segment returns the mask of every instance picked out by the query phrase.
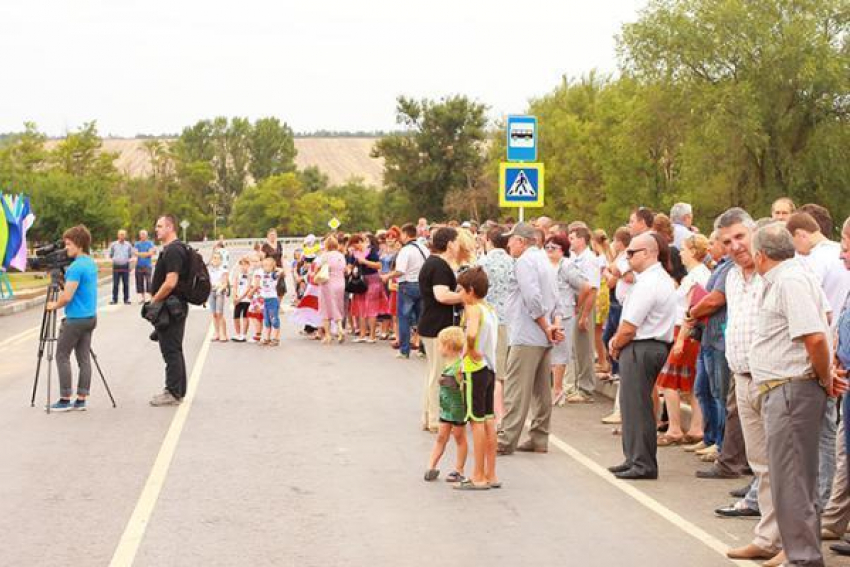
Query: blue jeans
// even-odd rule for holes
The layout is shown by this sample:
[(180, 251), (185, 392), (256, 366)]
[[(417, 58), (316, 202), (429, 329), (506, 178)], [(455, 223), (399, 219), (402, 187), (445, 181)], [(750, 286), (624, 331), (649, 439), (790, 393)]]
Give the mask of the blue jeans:
[(129, 267), (127, 266), (121, 267), (113, 266), (113, 278), (112, 299), (113, 303), (117, 303), (119, 290), (119, 281), (123, 286), (123, 298), (124, 302), (129, 302)]
[(818, 497), (819, 509), (824, 510), (831, 496), (833, 480), (835, 475), (836, 463), (837, 408), (837, 401), (833, 398), (828, 398), (823, 420), (819, 445), (819, 466)]
[(410, 351), (410, 343), (411, 327), (417, 323), (421, 312), (421, 295), (418, 283), (408, 282), (401, 282), (398, 289), (397, 298), (398, 303), (397, 307), (399, 330), (399, 338), (400, 352), (405, 355), (409, 355)]
[(707, 445), (716, 444), (718, 449), (722, 449), (725, 426), (726, 412), (726, 402), (729, 391), (730, 373), (725, 357), (725, 352), (703, 344), (700, 350), (697, 366), (697, 376), (694, 391), (703, 412), (705, 426), (704, 441)]
[(280, 304), (278, 298), (264, 298), (264, 322), (263, 324), (265, 328), (280, 329), (280, 321), (279, 314)]
[(694, 393), (703, 415), (704, 425), (704, 437), (703, 442), (708, 446), (717, 444), (722, 434), (722, 427), (718, 422), (718, 416), (711, 392), (710, 379), (706, 362), (706, 352), (703, 346), (700, 351), (697, 361), (696, 372), (696, 377), (694, 385)]
[[(603, 343), (607, 347), (611, 339), (615, 335), (619, 325), (622, 312), (622, 306), (618, 303), (611, 303), (608, 316), (604, 328), (602, 337)], [(611, 362), (612, 374), (619, 374), (619, 361), (608, 358)]]

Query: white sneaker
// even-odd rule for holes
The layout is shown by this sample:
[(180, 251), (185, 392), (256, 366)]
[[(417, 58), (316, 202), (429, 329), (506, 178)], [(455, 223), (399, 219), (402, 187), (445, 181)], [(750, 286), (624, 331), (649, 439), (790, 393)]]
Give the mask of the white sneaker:
[(164, 390), (162, 393), (155, 396), (150, 400), (150, 405), (155, 407), (180, 405), (182, 400), (176, 397), (167, 390)]

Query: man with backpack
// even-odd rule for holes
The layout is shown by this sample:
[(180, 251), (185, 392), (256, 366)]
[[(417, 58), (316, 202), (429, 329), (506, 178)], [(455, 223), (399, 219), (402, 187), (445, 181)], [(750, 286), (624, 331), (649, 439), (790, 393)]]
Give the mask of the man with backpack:
[(166, 406), (179, 405), (186, 393), (187, 377), (182, 345), (188, 310), (188, 304), (183, 289), (191, 276), (192, 263), (190, 254), (194, 252), (177, 238), (177, 220), (172, 214), (160, 216), (156, 225), (156, 234), (163, 247), (154, 270), (152, 285), (153, 300), (147, 311), (154, 314), (151, 318), (156, 328), (155, 332), (166, 367), (166, 380), (163, 392), (153, 397), (149, 403), (153, 406)]

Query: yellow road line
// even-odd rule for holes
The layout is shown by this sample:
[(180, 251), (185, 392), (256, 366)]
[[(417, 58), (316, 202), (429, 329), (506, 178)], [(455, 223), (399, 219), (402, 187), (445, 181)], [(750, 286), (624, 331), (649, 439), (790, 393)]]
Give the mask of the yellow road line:
[(730, 562), (740, 566), (753, 567), (759, 567), (759, 564), (752, 561), (735, 561), (727, 558), (726, 553), (730, 546), (715, 537), (651, 497), (626, 481), (620, 480), (615, 477), (606, 469), (573, 447), (554, 435), (549, 434), (549, 442), (604, 481), (610, 484), (656, 514), (718, 553)]
[(184, 427), (191, 409), (200, 380), (211, 342), (213, 327), (210, 325), (195, 363), (188, 383), (187, 392), (182, 403), (177, 409), (159, 451), (143, 490), (110, 562), (110, 567), (130, 567), (133, 563), (166, 479)]

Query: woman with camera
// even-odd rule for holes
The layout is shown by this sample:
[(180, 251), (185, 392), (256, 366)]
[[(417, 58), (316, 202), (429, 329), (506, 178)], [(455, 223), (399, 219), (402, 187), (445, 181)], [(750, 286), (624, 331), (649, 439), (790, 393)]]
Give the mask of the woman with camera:
[[(73, 259), (65, 274), (65, 285), (56, 302), (49, 302), (46, 307), (50, 312), (64, 307), (65, 315), (60, 328), (56, 351), (56, 358), (60, 384), (60, 399), (51, 406), (52, 411), (61, 412), (73, 410), (82, 411), (86, 409), (86, 399), (89, 393), (92, 372), (90, 349), (92, 334), (96, 326), (98, 270), (94, 261), (90, 256), (91, 235), (85, 225), (79, 225), (69, 229), (62, 235), (68, 256)], [(79, 368), (79, 374), (76, 400), (71, 403), (72, 387), (72, 372), (69, 357), (74, 350)]]

